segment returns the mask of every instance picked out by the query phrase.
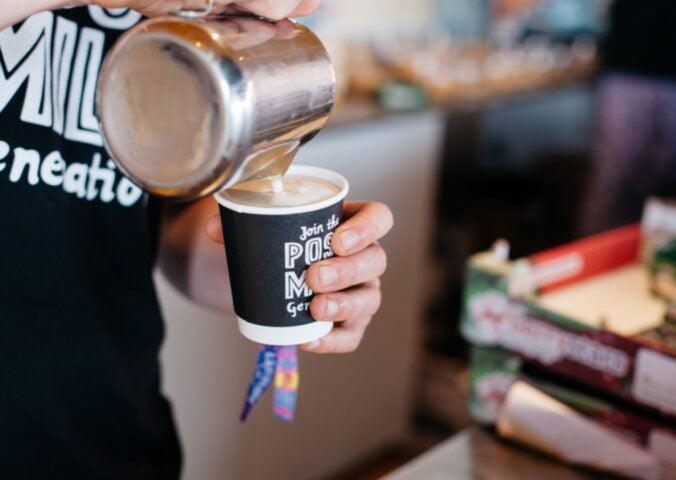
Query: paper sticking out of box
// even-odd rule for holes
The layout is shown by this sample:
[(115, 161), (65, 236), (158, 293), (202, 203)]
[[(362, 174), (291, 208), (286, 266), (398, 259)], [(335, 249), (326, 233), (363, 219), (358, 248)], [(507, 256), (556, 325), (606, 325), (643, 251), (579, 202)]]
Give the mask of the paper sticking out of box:
[(665, 303), (650, 292), (650, 275), (648, 269), (639, 263), (605, 273), (540, 295), (537, 302), (542, 307), (596, 328), (603, 328), (623, 335), (632, 336), (658, 327), (663, 323), (667, 307)]
[(643, 449), (610, 430), (581, 415), (569, 407), (524, 382), (519, 381), (512, 386), (508, 393), (497, 420), (497, 428), (500, 435), (549, 454), (566, 462), (644, 480), (656, 480), (660, 478), (660, 461), (656, 454)]
[(645, 263), (649, 263), (656, 251), (663, 247), (676, 238), (676, 203), (655, 198), (651, 198), (646, 201), (641, 222), (641, 257)]
[[(632, 394), (634, 398), (646, 404), (658, 406), (661, 410), (676, 416), (676, 359), (658, 352), (645, 349), (640, 349), (637, 354), (634, 367), (634, 381), (632, 385)], [(674, 454), (676, 463), (676, 448)]]

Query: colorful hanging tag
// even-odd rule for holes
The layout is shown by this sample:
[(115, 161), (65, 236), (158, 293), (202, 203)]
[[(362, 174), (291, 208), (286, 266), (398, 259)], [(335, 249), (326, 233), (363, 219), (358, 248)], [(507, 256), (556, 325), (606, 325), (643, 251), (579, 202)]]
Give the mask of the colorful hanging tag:
[(285, 421), (292, 421), (294, 418), (298, 393), (299, 381), (299, 373), (298, 352), (297, 347), (293, 346), (277, 348), (277, 365), (275, 377), (275, 387), (273, 401), (273, 412), (276, 417)]
[(275, 386), (273, 398), (273, 412), (276, 417), (285, 421), (293, 421), (297, 402), (299, 382), (299, 373), (298, 350), (296, 346), (277, 347), (273, 346), (262, 346), (259, 352), (257, 363), (249, 388), (241, 418), (242, 421), (246, 421), (265, 393), (274, 379)]
[(277, 353), (275, 347), (271, 346), (262, 346), (259, 352), (257, 363), (249, 388), (245, 404), (241, 416), (241, 421), (246, 421), (249, 416), (261, 399), (271, 383), (274, 376), (277, 365)]

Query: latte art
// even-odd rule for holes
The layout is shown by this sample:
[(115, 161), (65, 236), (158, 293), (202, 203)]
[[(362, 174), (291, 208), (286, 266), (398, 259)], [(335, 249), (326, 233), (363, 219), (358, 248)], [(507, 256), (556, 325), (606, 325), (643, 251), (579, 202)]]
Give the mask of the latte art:
[(239, 184), (221, 193), (224, 198), (234, 203), (255, 207), (298, 207), (318, 203), (333, 198), (342, 190), (332, 183), (321, 179), (297, 175), (288, 175), (283, 177), (260, 179)]

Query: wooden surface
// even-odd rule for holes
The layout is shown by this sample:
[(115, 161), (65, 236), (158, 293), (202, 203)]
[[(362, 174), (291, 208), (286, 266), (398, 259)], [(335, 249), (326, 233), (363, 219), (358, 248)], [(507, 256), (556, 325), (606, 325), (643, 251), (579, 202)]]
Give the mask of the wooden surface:
[(515, 445), (503, 442), (496, 438), (490, 433), (478, 428), (471, 428), (461, 433), (384, 478), (386, 480), (521, 480), (534, 478), (552, 480), (588, 480), (606, 478), (572, 468)]

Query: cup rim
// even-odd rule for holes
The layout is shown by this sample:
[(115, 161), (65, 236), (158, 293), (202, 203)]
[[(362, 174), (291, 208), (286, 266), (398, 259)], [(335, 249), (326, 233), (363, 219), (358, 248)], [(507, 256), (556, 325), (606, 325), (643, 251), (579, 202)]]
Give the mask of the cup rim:
[(222, 195), (223, 189), (213, 195), (219, 205), (237, 213), (260, 215), (288, 215), (305, 213), (324, 209), (333, 205), (345, 199), (349, 191), (349, 184), (346, 178), (336, 172), (320, 167), (301, 165), (292, 165), (288, 171), (289, 174), (305, 176), (322, 180), (329, 182), (340, 188), (340, 192), (331, 198), (321, 201), (295, 207), (263, 207), (246, 205), (234, 202), (223, 197)]

